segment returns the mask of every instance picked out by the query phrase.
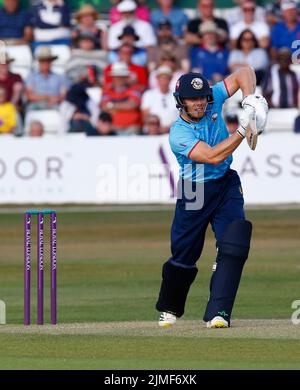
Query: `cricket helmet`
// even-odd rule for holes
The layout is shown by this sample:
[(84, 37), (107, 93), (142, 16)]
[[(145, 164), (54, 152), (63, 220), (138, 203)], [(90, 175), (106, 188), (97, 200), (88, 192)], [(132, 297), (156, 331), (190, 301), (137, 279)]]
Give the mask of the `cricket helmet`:
[(193, 98), (206, 96), (208, 104), (213, 102), (213, 96), (212, 89), (209, 85), (208, 80), (199, 73), (195, 73), (191, 72), (183, 75), (177, 80), (175, 91), (173, 95), (176, 101), (176, 107), (182, 109), (184, 108), (184, 104), (182, 99), (187, 98)]

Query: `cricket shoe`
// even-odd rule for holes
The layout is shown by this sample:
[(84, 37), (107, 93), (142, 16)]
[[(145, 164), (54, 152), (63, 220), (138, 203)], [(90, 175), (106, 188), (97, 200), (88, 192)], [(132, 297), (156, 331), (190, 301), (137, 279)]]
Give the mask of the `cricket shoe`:
[(207, 322), (207, 328), (228, 328), (229, 326), (228, 321), (226, 321), (223, 317), (219, 316), (215, 316), (213, 319)]
[(177, 319), (175, 315), (171, 313), (166, 312), (162, 312), (160, 315), (159, 321), (158, 323), (160, 327), (168, 327), (173, 325), (176, 323), (176, 319)]

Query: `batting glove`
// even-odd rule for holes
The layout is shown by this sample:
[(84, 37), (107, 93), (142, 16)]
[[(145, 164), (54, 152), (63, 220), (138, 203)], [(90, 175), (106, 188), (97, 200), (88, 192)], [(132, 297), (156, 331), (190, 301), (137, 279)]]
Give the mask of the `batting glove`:
[(241, 104), (244, 110), (249, 109), (254, 109), (255, 111), (256, 121), (258, 132), (258, 134), (261, 134), (265, 129), (266, 124), (267, 120), (268, 110), (268, 104), (266, 100), (262, 95), (256, 94), (251, 94), (253, 95), (249, 95), (244, 98)]
[(249, 125), (250, 118), (254, 111), (253, 107), (247, 106), (246, 106), (240, 116), (240, 125), (238, 129), (237, 128), (237, 133), (243, 138), (245, 138), (246, 134), (246, 130)]

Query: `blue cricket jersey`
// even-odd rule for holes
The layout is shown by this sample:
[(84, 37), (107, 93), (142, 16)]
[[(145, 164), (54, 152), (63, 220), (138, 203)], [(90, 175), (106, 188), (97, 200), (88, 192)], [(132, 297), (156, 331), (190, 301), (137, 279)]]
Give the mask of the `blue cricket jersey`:
[(232, 156), (228, 156), (223, 162), (217, 165), (202, 163), (197, 163), (189, 158), (192, 151), (199, 141), (203, 141), (212, 147), (230, 136), (222, 116), (222, 107), (225, 100), (229, 97), (226, 87), (225, 82), (221, 81), (216, 84), (212, 87), (214, 102), (208, 105), (205, 114), (198, 123), (190, 123), (179, 117), (170, 129), (169, 140), (171, 148), (176, 157), (180, 167), (180, 176), (184, 179), (200, 182), (204, 182), (222, 177), (231, 165), (232, 161)]

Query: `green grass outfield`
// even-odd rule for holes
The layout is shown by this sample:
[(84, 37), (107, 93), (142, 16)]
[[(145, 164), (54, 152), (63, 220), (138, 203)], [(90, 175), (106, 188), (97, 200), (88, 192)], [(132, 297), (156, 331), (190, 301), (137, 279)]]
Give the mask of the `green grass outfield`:
[[(254, 232), (250, 256), (246, 264), (233, 314), (232, 329), (206, 330), (202, 318), (208, 294), (208, 286), (215, 254), (213, 235), (209, 230), (203, 254), (198, 264), (199, 272), (190, 292), (184, 316), (174, 328), (160, 330), (157, 326), (158, 314), (154, 308), (161, 280), (161, 265), (169, 257), (169, 231), (173, 212), (169, 210), (156, 211), (104, 212), (99, 211), (71, 213), (58, 212), (58, 316), (59, 326), (23, 326), (23, 214), (0, 214), (1, 251), (0, 266), (0, 298), (7, 304), (7, 325), (0, 325), (0, 369), (300, 369), (300, 325), (293, 325), (291, 321), (292, 310), (291, 305), (294, 300), (300, 300), (300, 210), (248, 211), (247, 216), (254, 224)], [(45, 300), (46, 308), (45, 318), (49, 321), (49, 271), (47, 267)], [(32, 285), (32, 322), (36, 321), (36, 282)], [(36, 258), (36, 245), (33, 239), (32, 248)], [(32, 277), (34, 283), (36, 274), (34, 266)]]

